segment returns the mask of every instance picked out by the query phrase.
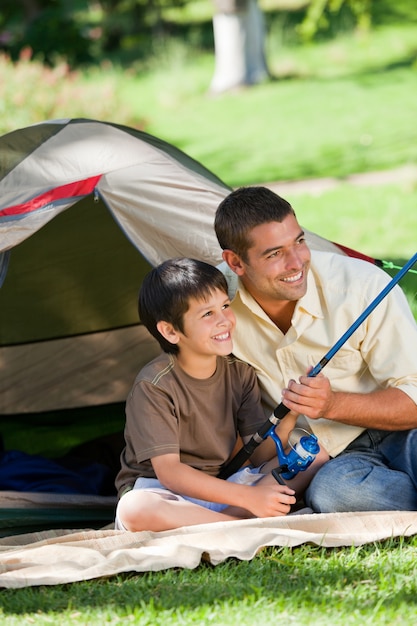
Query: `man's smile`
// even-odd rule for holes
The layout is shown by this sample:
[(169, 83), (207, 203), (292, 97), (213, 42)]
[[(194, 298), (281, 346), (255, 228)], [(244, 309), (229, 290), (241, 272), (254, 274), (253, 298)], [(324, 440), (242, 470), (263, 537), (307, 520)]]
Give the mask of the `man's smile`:
[(288, 277), (282, 278), (282, 281), (285, 282), (295, 282), (303, 278), (303, 271), (300, 271), (300, 272), (294, 275)]

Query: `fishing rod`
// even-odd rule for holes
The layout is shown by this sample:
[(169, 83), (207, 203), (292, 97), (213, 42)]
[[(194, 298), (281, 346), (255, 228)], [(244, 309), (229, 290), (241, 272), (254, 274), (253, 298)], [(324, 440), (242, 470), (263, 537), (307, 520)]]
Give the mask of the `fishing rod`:
[[(235, 473), (252, 454), (258, 445), (269, 436), (273, 436), (276, 427), (280, 422), (291, 410), (281, 402), (274, 410), (271, 415), (261, 427), (252, 437), (237, 453), (230, 461), (223, 466), (218, 475), (219, 478), (225, 479)], [(417, 251), (413, 256), (394, 276), (381, 292), (374, 299), (356, 320), (332, 347), (312, 369), (308, 374), (308, 377), (316, 377), (355, 331), (417, 261)], [(276, 434), (274, 440), (277, 446)]]

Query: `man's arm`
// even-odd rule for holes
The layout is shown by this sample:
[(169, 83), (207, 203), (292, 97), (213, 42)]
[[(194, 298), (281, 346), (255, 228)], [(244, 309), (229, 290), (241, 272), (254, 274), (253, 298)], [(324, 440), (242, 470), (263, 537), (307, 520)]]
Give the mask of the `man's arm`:
[(394, 431), (417, 428), (417, 405), (407, 394), (400, 389), (393, 387), (374, 391), (370, 393), (353, 393), (332, 391), (329, 379), (322, 374), (311, 378), (305, 376), (300, 377), (299, 382), (291, 380), (282, 393), (282, 402), (292, 411), (305, 415), (311, 419), (325, 418), (334, 421), (356, 426)]

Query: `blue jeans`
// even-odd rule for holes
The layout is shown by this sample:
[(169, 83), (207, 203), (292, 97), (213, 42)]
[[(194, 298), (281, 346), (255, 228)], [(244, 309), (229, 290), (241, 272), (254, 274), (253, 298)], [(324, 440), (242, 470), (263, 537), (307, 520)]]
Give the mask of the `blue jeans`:
[(316, 512), (372, 511), (387, 510), (417, 510), (417, 429), (405, 431), (387, 431), (367, 429), (339, 455), (325, 464), (314, 477), (305, 495), (306, 504)]

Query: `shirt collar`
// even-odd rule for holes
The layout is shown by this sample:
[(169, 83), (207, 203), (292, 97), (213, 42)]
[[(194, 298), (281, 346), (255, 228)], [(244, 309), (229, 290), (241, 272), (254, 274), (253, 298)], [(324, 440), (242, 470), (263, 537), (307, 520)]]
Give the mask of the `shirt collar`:
[(295, 316), (298, 312), (298, 311), (307, 313), (313, 317), (320, 319), (324, 319), (323, 308), (321, 301), (315, 273), (313, 265), (311, 265), (308, 275), (307, 284), (307, 289), (306, 293), (298, 302), (295, 311)]

